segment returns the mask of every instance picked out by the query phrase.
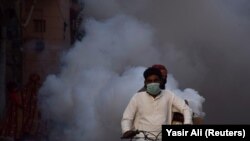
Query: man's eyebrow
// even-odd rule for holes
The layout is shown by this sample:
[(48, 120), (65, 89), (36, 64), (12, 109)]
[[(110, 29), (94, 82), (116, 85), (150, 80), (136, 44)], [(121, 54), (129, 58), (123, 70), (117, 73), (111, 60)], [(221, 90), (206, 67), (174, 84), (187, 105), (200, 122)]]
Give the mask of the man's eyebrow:
[(159, 81), (161, 79), (156, 78), (158, 79), (145, 79), (148, 81)]

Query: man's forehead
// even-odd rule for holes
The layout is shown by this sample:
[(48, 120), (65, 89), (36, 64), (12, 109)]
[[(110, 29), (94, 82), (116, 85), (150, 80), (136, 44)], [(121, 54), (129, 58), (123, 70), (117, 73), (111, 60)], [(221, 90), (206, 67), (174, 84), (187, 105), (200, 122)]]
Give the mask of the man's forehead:
[(151, 75), (150, 75), (146, 78), (147, 80), (154, 79), (160, 79), (158, 75), (153, 74)]

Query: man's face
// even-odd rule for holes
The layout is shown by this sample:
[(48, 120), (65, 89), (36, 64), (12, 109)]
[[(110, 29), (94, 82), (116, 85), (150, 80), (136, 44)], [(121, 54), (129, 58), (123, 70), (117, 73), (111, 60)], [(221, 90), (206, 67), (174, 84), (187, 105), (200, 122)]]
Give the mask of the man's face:
[(168, 78), (167, 77), (167, 71), (164, 69), (159, 70), (161, 71), (162, 77), (164, 79)]
[(160, 83), (161, 82), (161, 78), (160, 80), (159, 76), (155, 75), (151, 75), (147, 77), (144, 83), (146, 84), (144, 85), (146, 85), (150, 83)]

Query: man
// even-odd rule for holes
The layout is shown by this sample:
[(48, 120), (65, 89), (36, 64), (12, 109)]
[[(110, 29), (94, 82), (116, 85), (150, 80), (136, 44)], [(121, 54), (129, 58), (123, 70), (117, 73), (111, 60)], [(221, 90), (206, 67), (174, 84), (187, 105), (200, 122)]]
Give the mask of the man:
[[(145, 80), (144, 81), (146, 91), (138, 92), (132, 97), (123, 114), (121, 124), (123, 136), (125, 138), (131, 138), (136, 135), (136, 130), (150, 131), (157, 136), (161, 130), (161, 126), (165, 124), (171, 124), (172, 116), (172, 108), (178, 109), (184, 116), (184, 124), (192, 124), (192, 111), (185, 102), (184, 100), (178, 97), (169, 90), (163, 90), (159, 87), (162, 82), (162, 75), (159, 69), (151, 67), (144, 71), (143, 75)], [(139, 134), (138, 136), (143, 137)]]
[[(165, 86), (167, 82), (167, 77), (168, 71), (164, 65), (159, 64), (155, 64), (151, 66), (154, 68), (155, 68), (159, 69), (162, 75), (162, 81), (160, 85), (161, 90), (162, 89), (165, 89)], [(173, 109), (173, 113), (172, 122), (171, 124), (183, 124), (184, 118), (182, 114), (177, 111), (175, 110), (177, 109)], [(188, 104), (188, 103), (185, 99), (186, 104)]]
[[(167, 77), (168, 71), (164, 65), (159, 64), (156, 64), (152, 65), (152, 68), (156, 68), (160, 70), (162, 76), (161, 79), (160, 87), (161, 89), (165, 89), (165, 86), (167, 82)], [(144, 85), (138, 92), (146, 91), (146, 86)]]
[[(154, 68), (155, 68), (159, 69), (162, 75), (160, 86), (161, 89), (165, 89), (165, 86), (167, 82), (168, 71), (166, 67), (163, 65), (159, 64), (155, 64), (151, 66)], [(175, 109), (173, 109), (173, 113), (172, 124), (183, 124), (184, 119), (182, 114)], [(202, 124), (203, 122), (203, 118), (198, 116), (195, 112), (193, 115), (193, 124), (198, 125), (198, 124)], [(144, 91), (146, 91), (145, 86), (139, 90), (139, 92)], [(188, 104), (188, 102), (189, 101), (185, 100), (186, 104)], [(192, 108), (191, 106), (190, 108)]]
[[(159, 64), (155, 64), (151, 66), (154, 68), (156, 68), (160, 70), (162, 76), (160, 86), (160, 88), (165, 90), (165, 86), (167, 82), (167, 77), (168, 71), (164, 65)], [(171, 124), (183, 124), (184, 119), (182, 114), (177, 111), (175, 110), (177, 109), (173, 109), (173, 116)], [(144, 87), (139, 90), (139, 92), (146, 91), (146, 87), (144, 84)], [(185, 101), (186, 103), (188, 102), (186, 101)]]

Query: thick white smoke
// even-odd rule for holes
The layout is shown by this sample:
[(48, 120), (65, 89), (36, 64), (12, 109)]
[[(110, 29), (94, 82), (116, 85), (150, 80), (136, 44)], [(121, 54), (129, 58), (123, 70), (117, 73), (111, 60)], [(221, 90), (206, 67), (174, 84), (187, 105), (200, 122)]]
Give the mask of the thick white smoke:
[[(39, 96), (40, 104), (44, 118), (49, 121), (50, 130), (49, 139), (52, 141), (77, 141), (88, 140), (90, 141), (105, 140), (115, 141), (120, 139), (121, 133), (120, 121), (125, 108), (133, 94), (143, 86), (143, 73), (145, 69), (155, 63), (165, 63), (160, 59), (164, 54), (157, 47), (156, 40), (154, 34), (154, 29), (149, 25), (142, 22), (130, 16), (124, 15), (118, 15), (106, 20), (100, 21), (89, 19), (83, 25), (86, 31), (86, 35), (81, 42), (76, 42), (74, 46), (67, 52), (63, 58), (63, 65), (60, 73), (55, 75), (49, 75), (41, 88)], [(198, 95), (196, 91), (191, 89), (182, 91), (178, 89), (177, 81), (170, 75), (168, 82), (168, 87), (182, 95), (193, 93), (198, 98), (197, 111), (202, 113), (202, 107), (201, 103), (204, 102), (204, 98)]]
[(118, 12), (121, 12), (132, 15), (154, 27), (156, 38), (160, 40), (159, 44), (161, 52), (165, 55), (160, 57), (174, 75), (182, 89), (188, 87), (197, 89), (207, 99), (204, 105), (206, 113), (206, 123), (231, 124), (249, 124), (250, 113), (241, 111), (250, 105), (249, 101), (250, 71), (250, 59), (249, 54), (250, 50), (249, 46), (250, 42), (250, 32), (249, 0), (158, 0), (105, 0), (105, 6), (100, 5), (100, 0), (84, 0), (86, 4), (85, 14), (89, 16), (93, 16), (99, 19), (103, 19), (110, 18)]
[(189, 106), (195, 114), (197, 116), (203, 118), (205, 117), (205, 112), (203, 110), (203, 103), (205, 102), (205, 98), (198, 93), (199, 92), (191, 88), (186, 88), (183, 90), (180, 89), (179, 86), (178, 82), (176, 80), (171, 73), (169, 76), (168, 74), (168, 78), (167, 89), (168, 89), (174, 92), (177, 96), (181, 97), (186, 100), (187, 100)]

